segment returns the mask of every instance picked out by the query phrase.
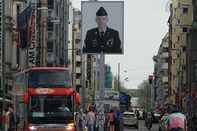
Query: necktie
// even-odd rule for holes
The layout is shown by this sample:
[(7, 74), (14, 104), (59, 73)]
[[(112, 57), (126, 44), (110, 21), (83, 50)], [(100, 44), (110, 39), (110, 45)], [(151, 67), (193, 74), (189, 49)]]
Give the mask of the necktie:
[(105, 37), (104, 36), (104, 32), (102, 30), (101, 34), (101, 38)]

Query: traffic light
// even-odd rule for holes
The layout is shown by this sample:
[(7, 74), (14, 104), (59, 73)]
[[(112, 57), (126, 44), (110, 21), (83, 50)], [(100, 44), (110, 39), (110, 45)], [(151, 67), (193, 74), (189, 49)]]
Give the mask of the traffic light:
[(152, 84), (153, 80), (153, 75), (149, 75), (149, 79), (148, 77), (149, 81), (149, 84)]

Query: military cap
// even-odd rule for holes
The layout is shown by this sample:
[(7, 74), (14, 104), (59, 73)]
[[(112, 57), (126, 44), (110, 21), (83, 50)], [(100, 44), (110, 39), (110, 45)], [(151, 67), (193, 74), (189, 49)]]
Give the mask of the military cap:
[(107, 16), (108, 15), (106, 11), (103, 7), (100, 7), (96, 13), (96, 16)]

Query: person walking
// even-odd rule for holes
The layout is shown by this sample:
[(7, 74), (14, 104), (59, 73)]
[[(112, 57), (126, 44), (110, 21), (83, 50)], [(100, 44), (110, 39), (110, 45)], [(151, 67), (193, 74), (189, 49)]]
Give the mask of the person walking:
[(88, 131), (94, 131), (95, 118), (95, 114), (93, 110), (93, 107), (91, 107), (90, 106), (89, 111), (87, 114), (86, 118), (88, 129)]
[(118, 107), (115, 108), (114, 117), (115, 119), (114, 120), (115, 124), (114, 122), (115, 126), (115, 131), (120, 131), (120, 125), (121, 117), (121, 113), (119, 109), (118, 108)]
[(8, 131), (16, 131), (16, 119), (14, 114), (13, 105), (9, 105), (8, 110), (9, 111), (8, 118)]
[(8, 131), (9, 123), (9, 113), (10, 113), (8, 109), (8, 107), (7, 105), (4, 109), (3, 113), (4, 123), (4, 131)]
[(114, 111), (111, 109), (109, 113), (107, 115), (108, 125), (107, 123), (108, 129), (110, 131), (114, 131)]

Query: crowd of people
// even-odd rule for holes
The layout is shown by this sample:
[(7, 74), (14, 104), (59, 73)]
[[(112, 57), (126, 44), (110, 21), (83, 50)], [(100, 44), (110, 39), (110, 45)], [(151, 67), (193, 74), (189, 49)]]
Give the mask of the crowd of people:
[[(101, 115), (98, 111), (94, 106), (90, 106), (84, 113), (81, 109), (79, 112), (76, 118), (78, 131), (98, 131), (100, 127), (101, 128), (104, 128), (105, 131), (119, 131), (123, 130), (123, 124), (122, 113), (117, 106), (112, 108), (107, 112), (106, 111), (101, 119)], [(189, 130), (188, 129), (188, 119), (186, 116), (186, 114), (182, 113), (176, 105), (171, 105), (173, 106), (169, 106), (163, 113), (161, 119), (165, 117), (165, 131), (191, 131)], [(1, 114), (0, 121), (1, 125), (0, 127), (0, 131), (16, 131), (17, 119), (15, 116), (13, 109), (13, 105), (9, 104)], [(145, 117), (145, 125), (146, 127), (149, 123), (153, 124), (152, 123), (153, 116), (151, 112), (146, 112), (148, 113), (144, 113)], [(139, 112), (135, 110), (136, 115), (139, 117)], [(100, 124), (102, 118), (103, 123), (101, 123)]]
[(1, 112), (1, 116), (0, 121), (1, 125), (0, 127), (0, 131), (16, 131), (17, 119), (15, 116), (16, 116), (14, 113), (13, 106), (14, 105), (10, 104), (2, 111), (4, 112)]
[(105, 123), (100, 123), (100, 115), (99, 113), (94, 106), (90, 106), (88, 110), (84, 112), (82, 112), (82, 110), (79, 112), (78, 117), (77, 124), (78, 122), (78, 130), (81, 131), (98, 131), (100, 127), (101, 128), (104, 128), (105, 131), (121, 131), (122, 121), (122, 114), (118, 108), (116, 107), (113, 108), (109, 111), (104, 113), (104, 117), (102, 118), (104, 122)]

